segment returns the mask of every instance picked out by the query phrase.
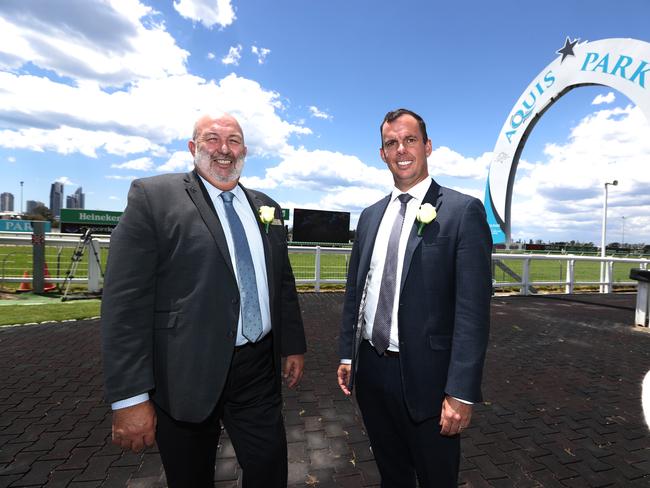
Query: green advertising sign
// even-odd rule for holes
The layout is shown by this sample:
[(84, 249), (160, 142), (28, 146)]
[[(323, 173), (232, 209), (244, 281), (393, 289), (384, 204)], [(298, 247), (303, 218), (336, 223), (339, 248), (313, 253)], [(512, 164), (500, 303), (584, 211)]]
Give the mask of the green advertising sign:
[(282, 211), (282, 218), (285, 222), (289, 219), (290, 215), (290, 210), (288, 209), (283, 208)]
[(61, 209), (60, 221), (63, 223), (69, 223), (116, 226), (117, 225), (122, 214), (122, 212), (107, 211), (99, 210), (71, 209)]
[(116, 227), (123, 212), (106, 211), (100, 210), (70, 209), (61, 209), (61, 215), (60, 217), (61, 225), (60, 229), (62, 233), (83, 233), (88, 230), (97, 234), (110, 234), (112, 229)]

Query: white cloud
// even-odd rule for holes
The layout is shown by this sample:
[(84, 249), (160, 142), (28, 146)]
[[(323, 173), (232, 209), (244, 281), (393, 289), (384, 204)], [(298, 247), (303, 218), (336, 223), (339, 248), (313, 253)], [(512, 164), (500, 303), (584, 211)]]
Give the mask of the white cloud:
[[(548, 144), (545, 149), (548, 159), (518, 177), (513, 189), (512, 221), (513, 235), (524, 239), (545, 236), (562, 240), (578, 239), (599, 242), (601, 229), (604, 182), (617, 179), (620, 185), (609, 188), (609, 229), (621, 227), (621, 217), (626, 216), (626, 242), (650, 242), (650, 173), (646, 167), (650, 157), (650, 125), (639, 108), (629, 107), (600, 110), (582, 119), (572, 130), (567, 142), (563, 144)], [(621, 240), (609, 230), (608, 241)]]
[(8, 156), (10, 157), (7, 157), (7, 161), (11, 163), (15, 163), (16, 162), (16, 158), (12, 156)]
[(53, 130), (31, 128), (14, 131), (8, 130), (0, 130), (0, 146), (7, 148), (26, 149), (38, 152), (51, 151), (66, 155), (76, 153), (80, 153), (89, 157), (96, 158), (98, 149), (103, 149), (108, 153), (123, 156), (134, 153), (141, 153), (147, 151), (158, 152), (164, 149), (145, 138), (134, 136), (124, 136), (110, 132), (85, 130), (64, 126)]
[(108, 199), (111, 200), (120, 200), (120, 198), (116, 196), (109, 196)]
[(237, 46), (231, 46), (227, 55), (220, 60), (225, 65), (231, 65), (238, 66), (239, 62), (241, 58), (242, 45), (238, 44)]
[(214, 60), (216, 56), (215, 55), (214, 53), (210, 52), (208, 52), (207, 56), (206, 56), (208, 60)]
[(312, 117), (319, 118), (327, 120), (332, 120), (333, 116), (325, 112), (321, 111), (318, 107), (314, 106), (309, 106), (309, 110), (312, 116)]
[(139, 176), (131, 175), (125, 176), (127, 175), (109, 175), (105, 176), (106, 179), (117, 180), (134, 180), (138, 178), (139, 178)]
[(136, 0), (76, 0), (72, 6), (68, 0), (49, 0), (45, 2), (25, 2), (17, 0), (6, 0), (0, 3), (0, 68), (17, 70), (29, 62), (45, 70), (51, 70), (61, 76), (83, 81), (92, 81), (104, 86), (121, 86), (141, 78), (158, 78), (186, 73), (186, 61), (189, 53), (177, 46), (175, 40), (165, 29), (164, 24), (156, 21), (157, 12)]
[(230, 0), (181, 0), (173, 2), (174, 8), (180, 15), (193, 21), (199, 22), (208, 28), (212, 28), (213, 26), (218, 24), (222, 28), (232, 24), (236, 20), (236, 16)]
[(190, 151), (177, 151), (172, 154), (167, 162), (157, 167), (156, 170), (160, 172), (168, 172), (187, 171), (191, 170), (194, 166), (193, 160)]
[[(4, 114), (5, 125), (12, 122), (16, 128), (0, 131), (0, 146), (38, 151), (50, 150), (65, 154), (77, 152), (93, 157), (101, 150), (122, 156), (130, 154), (148, 152), (156, 156), (166, 156), (165, 144), (191, 137), (192, 126), (199, 114), (213, 110), (228, 111), (238, 117), (244, 129), (249, 152), (258, 155), (278, 154), (288, 146), (288, 138), (293, 134), (311, 134), (309, 128), (284, 121), (278, 113), (282, 108), (279, 93), (263, 89), (257, 82), (231, 74), (217, 82), (190, 75), (173, 76), (163, 79), (140, 80), (125, 89), (109, 93), (87, 84), (75, 87), (52, 81), (41, 77), (0, 72), (0, 114)], [(170, 97), (169, 93), (184, 93), (184, 97)]]
[(477, 158), (466, 157), (445, 146), (440, 146), (432, 151), (428, 159), (428, 163), (429, 173), (434, 176), (441, 175), (455, 177), (478, 179), (484, 179), (486, 178), (492, 154), (487, 152)]
[(131, 160), (121, 164), (112, 164), (110, 168), (135, 170), (146, 171), (153, 170), (154, 164), (151, 158), (147, 157), (142, 157), (137, 159)]
[(361, 187), (386, 190), (392, 186), (392, 179), (387, 169), (380, 169), (367, 165), (355, 156), (324, 150), (316, 150), (310, 151), (303, 148), (291, 149), (284, 151), (283, 159), (277, 166), (266, 169), (265, 179), (253, 179), (258, 188), (274, 188), (280, 185), (284, 187), (316, 190), (321, 191), (339, 191), (348, 187)]
[(605, 95), (600, 94), (596, 96), (592, 102), (592, 105), (606, 104), (610, 104), (614, 102), (615, 100), (615, 95), (613, 92), (609, 92)]
[(65, 176), (61, 176), (57, 178), (56, 177), (55, 181), (64, 184), (62, 185), (67, 185), (76, 186), (76, 182), (75, 184), (69, 177)]
[(258, 48), (258, 47), (254, 45), (252, 46), (251, 47), (251, 52), (257, 56), (258, 60), (258, 64), (264, 64), (266, 57), (270, 54), (271, 50), (267, 48)]

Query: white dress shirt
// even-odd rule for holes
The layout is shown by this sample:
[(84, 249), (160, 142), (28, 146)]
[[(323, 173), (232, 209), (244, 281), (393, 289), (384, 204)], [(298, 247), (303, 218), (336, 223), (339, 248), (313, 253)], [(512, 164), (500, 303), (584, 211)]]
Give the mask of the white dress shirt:
[[(234, 195), (233, 206), (243, 225), (249, 245), (255, 271), (257, 288), (263, 329), (260, 339), (270, 332), (271, 326), (268, 279), (262, 237), (259, 230), (258, 218), (251, 207), (241, 187), (237, 186), (231, 191)], [(220, 196), (222, 192), (199, 175), (212, 201), (225, 235), (232, 264), (238, 283), (236, 252), (232, 238), (223, 200)], [(111, 404), (113, 410), (124, 408), (145, 402), (149, 399), (149, 393), (143, 393)], [(238, 320), (236, 346), (243, 345), (249, 341), (242, 334), (242, 315), (240, 312)]]
[(377, 307), (390, 233), (395, 219), (401, 207), (401, 203), (397, 197), (403, 193), (408, 193), (412, 197), (408, 202), (399, 241), (397, 265), (397, 275), (392, 313), (390, 339), (388, 351), (399, 352), (398, 321), (399, 298), (401, 291), (401, 277), (408, 238), (415, 222), (417, 212), (432, 182), (431, 178), (426, 178), (405, 192), (394, 188), (391, 194), (389, 203), (385, 211), (378, 229), (367, 278), (368, 282), (366, 300), (364, 311), (364, 328), (361, 336), (372, 343), (372, 330)]

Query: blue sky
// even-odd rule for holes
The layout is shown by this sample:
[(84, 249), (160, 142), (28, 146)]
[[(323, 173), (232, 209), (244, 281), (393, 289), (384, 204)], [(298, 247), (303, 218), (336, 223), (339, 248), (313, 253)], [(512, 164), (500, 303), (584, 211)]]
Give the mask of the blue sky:
[[(187, 169), (192, 162), (186, 148), (194, 120), (201, 112), (228, 110), (242, 121), (249, 150), (243, 183), (267, 192), (283, 206), (351, 211), (353, 227), (360, 211), (390, 191), (392, 180), (379, 155), (379, 123), (388, 110), (403, 106), (419, 112), (426, 119), (434, 150), (429, 160), (430, 173), (441, 183), (482, 198), (491, 153), (500, 130), (513, 105), (531, 80), (556, 57), (567, 36), (592, 41), (616, 36), (649, 41), (650, 2), (639, 0), (604, 1), (552, 0), (533, 4), (513, 0), (436, 2), (426, 1), (204, 0), (148, 1), (51, 0), (47, 2), (6, 0), (0, 3), (0, 192), (13, 192), (20, 207), (20, 181), (24, 181), (24, 200), (48, 201), (51, 182), (64, 181), (66, 195), (83, 185), (88, 209), (123, 210), (131, 179)], [(524, 149), (513, 196), (513, 238), (599, 241), (603, 182), (613, 173), (622, 183), (610, 192), (609, 241), (620, 241), (625, 219), (625, 242), (650, 242), (650, 145), (650, 127), (640, 111), (623, 95), (605, 87), (586, 87), (568, 93), (543, 116)], [(610, 174), (592, 174), (589, 161), (607, 154)], [(569, 158), (572, 165), (558, 169), (556, 161)], [(584, 209), (594, 209), (586, 220)]]

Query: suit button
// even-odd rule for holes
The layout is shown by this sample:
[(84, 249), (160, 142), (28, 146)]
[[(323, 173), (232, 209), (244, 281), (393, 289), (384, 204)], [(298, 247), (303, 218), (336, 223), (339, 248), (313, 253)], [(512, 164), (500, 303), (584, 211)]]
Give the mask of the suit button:
[(228, 332), (228, 337), (230, 338), (234, 337), (234, 330), (233, 332), (232, 330)]
[(232, 299), (232, 304), (237, 305), (239, 303), (239, 299), (240, 298), (236, 297)]

